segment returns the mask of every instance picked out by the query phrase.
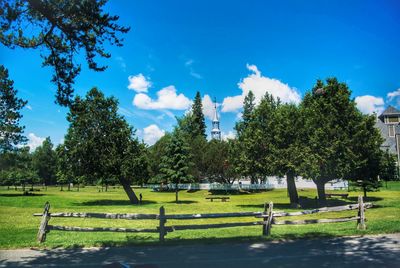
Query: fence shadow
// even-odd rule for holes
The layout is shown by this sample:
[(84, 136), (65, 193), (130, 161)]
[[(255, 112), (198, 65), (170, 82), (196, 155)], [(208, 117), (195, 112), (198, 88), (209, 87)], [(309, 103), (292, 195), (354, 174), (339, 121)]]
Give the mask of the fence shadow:
[[(327, 207), (339, 206), (353, 204), (357, 202), (357, 197), (350, 197), (345, 199), (343, 198), (328, 198), (326, 204)], [(308, 197), (300, 196), (299, 198), (299, 202), (300, 208), (298, 209), (312, 209), (321, 207), (317, 199)], [(274, 208), (277, 209), (287, 210), (288, 209), (295, 209), (289, 204), (291, 203), (275, 203), (274, 201)], [(264, 208), (264, 204), (239, 204), (241, 205), (236, 205), (236, 206), (244, 208), (262, 209)], [(371, 197), (371, 199), (364, 199), (365, 202), (369, 202), (382, 200), (382, 198), (379, 198)], [(376, 206), (374, 203), (374, 207)]]
[[(0, 260), (0, 266), (24, 267), (47, 266), (65, 266), (70, 263), (76, 266), (104, 267), (113, 263), (125, 264), (129, 267), (176, 267), (180, 266), (201, 267), (217, 266), (230, 267), (346, 267), (398, 267), (400, 259), (398, 252), (398, 239), (389, 236), (373, 237), (332, 237), (323, 233), (309, 233), (310, 238), (318, 237), (318, 239), (298, 239), (290, 235), (281, 237), (283, 241), (267, 241), (260, 239), (248, 237), (231, 238), (189, 239), (183, 240), (179, 238), (170, 242), (166, 241), (163, 245), (148, 243), (142, 237), (141, 246), (121, 247), (111, 247), (117, 245), (112, 242), (100, 241), (106, 247), (100, 248), (83, 248), (40, 250), (33, 250), (34, 253), (10, 260), (5, 257)], [(132, 246), (131, 239), (137, 241), (138, 237), (134, 236), (129, 236), (125, 244), (118, 245)]]
[[(83, 201), (85, 202), (74, 203), (75, 206), (138, 206), (135, 204), (131, 204), (129, 200), (117, 200), (105, 199), (101, 199), (103, 200)], [(157, 202), (156, 201), (146, 200), (142, 200), (141, 205), (156, 204)]]

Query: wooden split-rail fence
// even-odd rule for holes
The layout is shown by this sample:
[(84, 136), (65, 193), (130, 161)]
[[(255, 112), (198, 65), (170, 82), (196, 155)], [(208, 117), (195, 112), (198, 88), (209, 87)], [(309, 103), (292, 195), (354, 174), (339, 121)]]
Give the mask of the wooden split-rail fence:
[[(123, 232), (146, 233), (159, 233), (159, 241), (164, 241), (165, 237), (169, 232), (185, 230), (207, 229), (252, 226), (262, 225), (262, 234), (266, 236), (270, 235), (272, 225), (285, 225), (329, 223), (357, 221), (357, 229), (366, 229), (366, 224), (365, 209), (372, 207), (372, 203), (364, 203), (363, 198), (359, 196), (357, 204), (352, 204), (333, 207), (326, 207), (296, 212), (283, 212), (273, 211), (273, 203), (264, 203), (264, 211), (260, 212), (242, 212), (195, 214), (183, 214), (167, 215), (163, 206), (159, 210), (159, 214), (131, 214), (127, 213), (123, 214), (113, 213), (92, 213), (72, 212), (50, 213), (50, 205), (47, 201), (43, 213), (35, 213), (34, 216), (42, 216), (37, 237), (38, 242), (44, 242), (46, 239), (46, 234), (52, 230), (65, 231), (92, 232)], [(103, 227), (81, 227), (65, 226), (49, 225), (49, 220), (53, 217), (65, 217), (88, 218), (138, 220), (158, 220), (159, 224), (157, 228), (125, 228)], [(251, 217), (259, 219), (259, 221), (245, 222), (237, 222), (189, 225), (184, 225), (166, 226), (167, 220), (189, 220), (204, 219), (227, 218), (237, 218), (239, 217)], [(293, 216), (298, 216), (319, 213), (346, 211), (348, 210), (358, 210), (357, 216), (352, 217), (347, 217), (324, 219), (286, 220), (279, 221), (274, 218)]]

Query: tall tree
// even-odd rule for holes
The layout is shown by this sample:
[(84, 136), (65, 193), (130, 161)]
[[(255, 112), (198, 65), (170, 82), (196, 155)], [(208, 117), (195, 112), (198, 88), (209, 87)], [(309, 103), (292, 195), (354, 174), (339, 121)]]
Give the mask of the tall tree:
[(304, 145), (303, 149), (304, 155), (302, 163), (302, 175), (307, 178), (311, 178), (316, 183), (319, 200), (321, 205), (326, 205), (325, 184), (330, 181), (336, 179), (347, 179), (352, 174), (352, 170), (356, 167), (358, 158), (356, 149), (354, 150), (354, 137), (357, 136), (358, 127), (362, 119), (354, 101), (350, 97), (351, 93), (346, 84), (338, 82), (337, 78), (328, 78), (325, 85), (321, 80), (318, 80), (312, 91), (307, 93), (304, 98), (302, 104), (302, 109), (304, 117)]
[(189, 169), (192, 164), (190, 156), (189, 148), (179, 129), (175, 129), (170, 141), (167, 146), (166, 153), (162, 158), (160, 165), (160, 171), (163, 178), (167, 182), (175, 184), (176, 202), (178, 202), (178, 198), (179, 184), (183, 182), (189, 182), (192, 180), (192, 176), (189, 173)]
[(246, 95), (243, 103), (243, 107), (242, 120), (236, 123), (235, 127), (236, 133), (240, 136), (244, 130), (248, 127), (248, 125), (252, 118), (254, 109), (255, 109), (255, 97), (252, 91), (250, 90), (247, 95)]
[(56, 180), (56, 165), (57, 167), (56, 158), (56, 154), (53, 149), (53, 145), (49, 136), (43, 142), (41, 146), (37, 147), (32, 156), (32, 160), (33, 168), (37, 171), (38, 175), (42, 180), (45, 185), (55, 184)]
[(14, 150), (18, 144), (26, 142), (26, 138), (23, 134), (24, 126), (21, 126), (19, 121), (22, 117), (20, 111), (27, 103), (27, 102), (17, 97), (17, 90), (13, 88), (13, 81), (9, 79), (8, 70), (2, 65), (0, 65), (0, 154)]
[(118, 102), (114, 97), (107, 98), (98, 89), (94, 88), (89, 91), (84, 99), (77, 97), (67, 117), (70, 124), (68, 131), (65, 137), (65, 149), (68, 155), (67, 159), (71, 164), (73, 173), (75, 177), (83, 177), (91, 183), (100, 179), (115, 178), (120, 182), (129, 198), (132, 203), (137, 204), (139, 200), (129, 184), (136, 178), (138, 171), (133, 160), (140, 156), (141, 152), (139, 142), (134, 136), (134, 131), (123, 118), (117, 113), (118, 107)]
[(206, 129), (205, 120), (202, 107), (202, 103), (200, 93), (201, 92), (197, 91), (194, 100), (192, 107), (191, 122), (191, 132), (192, 138), (199, 136), (206, 138)]
[(367, 192), (376, 190), (382, 185), (379, 179), (379, 175), (382, 169), (381, 163), (383, 152), (380, 148), (383, 140), (379, 131), (375, 126), (376, 119), (375, 115), (363, 115), (359, 112), (358, 116), (357, 131), (353, 137), (352, 148), (356, 155), (356, 162), (351, 174), (350, 179), (355, 180), (356, 184), (362, 188), (364, 193), (364, 197), (367, 197)]
[[(290, 200), (291, 206), (297, 208), (299, 201), (295, 180), (295, 176), (300, 174), (299, 166), (303, 158), (303, 120), (300, 108), (293, 104), (283, 104), (278, 106), (272, 126), (273, 140), (271, 146), (274, 147), (274, 152), (272, 156), (273, 160), (268, 164), (272, 167), (272, 171), (275, 175), (282, 176), (286, 175), (287, 184), (287, 188)], [(264, 129), (264, 132), (270, 132), (272, 129)]]
[(120, 33), (127, 33), (130, 29), (117, 24), (119, 17), (102, 11), (108, 0), (58, 0), (52, 1), (30, 0), (0, 0), (0, 42), (7, 47), (13, 49), (17, 47), (35, 49), (40, 49), (44, 66), (50, 66), (54, 71), (51, 81), (56, 84), (57, 88), (56, 100), (60, 105), (69, 106), (72, 100), (74, 80), (81, 70), (81, 66), (77, 62), (77, 55), (83, 51), (89, 68), (95, 71), (104, 71), (107, 66), (98, 65), (96, 58), (109, 58), (111, 55), (105, 51), (104, 46), (107, 43), (121, 47), (123, 39), (116, 36)]
[(253, 154), (256, 145), (254, 140), (256, 133), (255, 134), (256, 129), (252, 128), (253, 126), (249, 125), (254, 121), (255, 97), (251, 90), (245, 97), (243, 110), (242, 120), (236, 123), (235, 128), (237, 134), (236, 138), (230, 144), (229, 149), (230, 161), (233, 167), (234, 171), (242, 176), (250, 178), (252, 184), (256, 182), (260, 176), (256, 158), (256, 154)]

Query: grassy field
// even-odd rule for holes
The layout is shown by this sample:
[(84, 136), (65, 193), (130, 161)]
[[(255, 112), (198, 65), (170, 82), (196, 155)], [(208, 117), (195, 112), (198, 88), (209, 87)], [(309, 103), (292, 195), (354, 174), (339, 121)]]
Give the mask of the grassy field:
[[(153, 192), (149, 189), (135, 189), (137, 194), (142, 193), (144, 202), (139, 206), (132, 206), (128, 203), (126, 195), (121, 188), (110, 188), (108, 192), (99, 192), (97, 187), (87, 187), (78, 192), (76, 190), (60, 192), (58, 188), (41, 189), (32, 196), (22, 196), (20, 192), (0, 188), (0, 248), (55, 247), (100, 246), (143, 244), (149, 244), (158, 243), (158, 234), (92, 233), (52, 231), (47, 235), (47, 241), (40, 245), (35, 240), (40, 219), (31, 215), (42, 212), (45, 201), (49, 201), (51, 205), (51, 212), (103, 212), (126, 213), (158, 213), (160, 206), (164, 206), (167, 214), (254, 211), (261, 211), (265, 202), (274, 201), (274, 210), (285, 211), (295, 211), (289, 208), (288, 199), (285, 190), (275, 190), (257, 193), (230, 195), (230, 202), (209, 201), (204, 198), (211, 194), (207, 191), (198, 191), (194, 192), (180, 191), (179, 195), (181, 202), (178, 204), (174, 203), (174, 193), (161, 193)], [(261, 236), (261, 226), (239, 227), (221, 229), (178, 231), (167, 234), (166, 243), (206, 243), (248, 240), (281, 239), (291, 239), (305, 237), (336, 236), (400, 232), (400, 183), (388, 183), (388, 189), (382, 188), (379, 192), (369, 193), (369, 197), (366, 201), (374, 203), (375, 207), (366, 211), (368, 229), (364, 231), (357, 230), (354, 222), (321, 224), (273, 226), (271, 237), (267, 238)], [(111, 227), (152, 228), (157, 226), (158, 221), (152, 220), (114, 220), (67, 218), (52, 218), (49, 224), (88, 227)], [(225, 219), (207, 219), (181, 222), (168, 221), (167, 225), (211, 223), (242, 221), (254, 221), (254, 218), (227, 218)], [(299, 190), (302, 204), (307, 208), (312, 208), (316, 206), (314, 199), (316, 193), (314, 189)], [(356, 203), (359, 192), (350, 192), (348, 199), (330, 199), (327, 205), (331, 206)], [(304, 216), (300, 218), (322, 218), (356, 216), (356, 211), (343, 212)]]

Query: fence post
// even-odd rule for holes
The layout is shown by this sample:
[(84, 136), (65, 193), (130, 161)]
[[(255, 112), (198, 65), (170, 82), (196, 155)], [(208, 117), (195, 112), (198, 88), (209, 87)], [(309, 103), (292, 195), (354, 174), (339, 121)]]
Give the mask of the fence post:
[[(267, 216), (268, 214), (267, 221), (267, 222), (265, 226), (265, 235), (268, 236), (271, 234), (271, 229), (273, 221), (273, 204), (274, 203), (270, 202), (268, 208)], [(263, 233), (264, 235), (264, 232)]]
[(46, 237), (47, 228), (48, 222), (50, 219), (49, 211), (50, 207), (50, 206), (49, 202), (46, 202), (44, 207), (44, 211), (42, 217), (37, 236), (37, 241), (41, 243), (45, 241)]
[(366, 229), (365, 220), (365, 210), (363, 201), (363, 197), (362, 196), (358, 196), (358, 215), (359, 219), (357, 221), (357, 229), (364, 230)]
[[(268, 217), (264, 217), (263, 220), (264, 222), (262, 226), (262, 234), (263, 236), (267, 235), (267, 223), (266, 223), (268, 219)], [(267, 203), (264, 203), (264, 208), (263, 215), (267, 215), (268, 211), (268, 207)]]
[(160, 207), (159, 216), (159, 241), (162, 242), (164, 241), (164, 236), (166, 235), (165, 228), (166, 219), (165, 218), (165, 210), (163, 206)]

